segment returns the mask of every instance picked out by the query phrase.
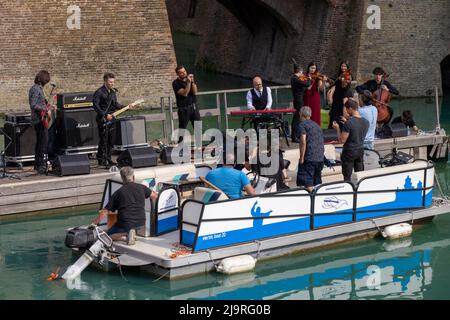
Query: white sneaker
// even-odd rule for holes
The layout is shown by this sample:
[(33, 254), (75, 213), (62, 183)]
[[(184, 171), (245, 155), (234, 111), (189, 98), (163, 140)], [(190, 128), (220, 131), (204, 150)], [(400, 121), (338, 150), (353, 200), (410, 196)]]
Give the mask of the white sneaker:
[(135, 229), (130, 229), (129, 233), (128, 234), (127, 241), (127, 245), (134, 245), (136, 242), (136, 233)]

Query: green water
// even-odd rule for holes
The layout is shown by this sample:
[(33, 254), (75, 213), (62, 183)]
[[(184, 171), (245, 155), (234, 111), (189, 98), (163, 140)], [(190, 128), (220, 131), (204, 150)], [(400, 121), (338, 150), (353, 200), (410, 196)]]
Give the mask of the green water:
[[(450, 267), (450, 214), (443, 215), (416, 229), (411, 237), (397, 242), (388, 242), (381, 239), (367, 239), (258, 263), (254, 272), (231, 276), (212, 273), (196, 276), (185, 280), (169, 281), (131, 269), (123, 269), (125, 280), (119, 272), (103, 273), (91, 268), (86, 269), (78, 282), (68, 286), (63, 282), (46, 282), (48, 275), (59, 266), (63, 269), (75, 261), (71, 253), (64, 245), (65, 229), (92, 222), (96, 212), (78, 212), (68, 214), (33, 217), (11, 217), (0, 219), (0, 299), (180, 299), (450, 299), (450, 279), (447, 274)], [(435, 126), (434, 102), (426, 99), (408, 99), (404, 100), (394, 100), (393, 105), (396, 115), (406, 109), (411, 109), (420, 128), (431, 131)], [(195, 72), (200, 87), (205, 90), (246, 87), (249, 80), (203, 72)], [(438, 177), (445, 194), (450, 195), (450, 164), (440, 160), (436, 165)], [(441, 109), (441, 125), (450, 133), (450, 96), (446, 96)], [(280, 95), (280, 104), (289, 100), (289, 92)], [(379, 282), (371, 282), (373, 274), (378, 275)], [(237, 104), (243, 96), (235, 96)]]

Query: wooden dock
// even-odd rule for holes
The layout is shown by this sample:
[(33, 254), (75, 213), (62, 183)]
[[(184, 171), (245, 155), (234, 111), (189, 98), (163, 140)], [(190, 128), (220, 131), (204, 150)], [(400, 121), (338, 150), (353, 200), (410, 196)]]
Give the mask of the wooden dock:
[[(19, 176), (21, 180), (5, 178), (0, 179), (0, 216), (26, 213), (30, 213), (89, 205), (95, 206), (100, 205), (105, 181), (117, 175), (99, 167), (91, 160), (91, 174), (74, 176), (60, 177), (51, 175), (47, 176), (38, 175), (33, 172), (32, 167), (14, 168), (8, 168), (8, 173)], [(416, 159), (430, 159), (430, 154), (436, 158), (447, 157), (448, 137), (443, 133), (441, 134), (431, 134), (415, 135), (393, 139), (375, 140), (375, 149), (383, 156), (391, 152), (394, 147), (404, 152), (414, 155)], [(168, 179), (179, 171), (187, 170), (186, 166), (168, 165), (160, 165), (154, 168), (154, 174), (161, 179)], [(289, 148), (282, 145), (283, 149), (289, 149), (292, 159), (297, 159), (298, 144), (291, 144)], [(293, 164), (290, 171), (297, 171), (297, 166)]]

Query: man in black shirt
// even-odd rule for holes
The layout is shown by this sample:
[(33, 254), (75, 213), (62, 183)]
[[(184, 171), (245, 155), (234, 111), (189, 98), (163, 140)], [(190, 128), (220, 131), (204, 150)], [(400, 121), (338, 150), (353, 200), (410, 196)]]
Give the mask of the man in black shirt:
[(337, 135), (339, 139), (339, 142), (344, 144), (341, 156), (342, 167), (342, 171), (345, 181), (351, 181), (352, 171), (358, 172), (364, 170), (364, 140), (370, 125), (366, 119), (362, 118), (358, 110), (359, 106), (355, 100), (350, 99), (344, 104), (348, 115), (348, 118), (343, 117), (343, 123), (342, 134), (339, 125), (336, 121), (333, 121), (333, 126), (337, 131)]
[(291, 127), (292, 137), (292, 142), (299, 143), (299, 136), (298, 127), (300, 120), (300, 109), (303, 107), (304, 95), (305, 90), (311, 85), (311, 80), (309, 79), (305, 81), (300, 78), (302, 71), (296, 63), (294, 66), (294, 73), (291, 79), (291, 86), (293, 98), (293, 105), (297, 112), (293, 116)]
[[(193, 74), (188, 74), (184, 66), (181, 65), (176, 67), (175, 71), (176, 71), (178, 77), (173, 81), (172, 86), (175, 94), (178, 111), (179, 128), (185, 129), (190, 121), (194, 128), (194, 121), (201, 121), (199, 110), (197, 104), (197, 99), (196, 95), (198, 91), (197, 83), (196, 85)], [(181, 136), (179, 142), (181, 142), (182, 140)]]
[(133, 169), (130, 167), (124, 167), (119, 171), (124, 185), (112, 195), (107, 205), (99, 213), (99, 215), (93, 224), (98, 224), (101, 219), (108, 214), (112, 214), (117, 210), (117, 221), (107, 232), (113, 240), (127, 240), (128, 244), (134, 244), (136, 230), (144, 226), (146, 221), (145, 216), (145, 199), (150, 198), (155, 201), (157, 197), (157, 193), (151, 190), (147, 187), (143, 185), (135, 183), (135, 178)]
[(119, 109), (123, 108), (124, 106), (118, 103), (116, 94), (117, 90), (114, 88), (115, 82), (115, 76), (111, 73), (106, 73), (103, 78), (105, 84), (95, 92), (93, 98), (93, 105), (97, 115), (96, 120), (98, 125), (99, 137), (100, 139), (98, 147), (97, 156), (98, 164), (108, 167), (111, 165), (115, 165), (117, 164), (111, 160), (111, 151), (113, 146), (114, 128), (114, 117), (112, 114)]

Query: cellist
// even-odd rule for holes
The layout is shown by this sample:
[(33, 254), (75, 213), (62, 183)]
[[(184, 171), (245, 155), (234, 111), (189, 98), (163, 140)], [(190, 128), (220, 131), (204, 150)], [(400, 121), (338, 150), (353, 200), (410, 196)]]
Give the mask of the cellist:
[(380, 67), (376, 67), (373, 71), (374, 76), (375, 74), (375, 79), (370, 80), (361, 85), (360, 85), (355, 88), (358, 94), (363, 94), (364, 90), (367, 90), (371, 92), (374, 98), (374, 103), (378, 110), (378, 122), (381, 123), (388, 124), (392, 116), (392, 110), (388, 105), (390, 98), (390, 94), (399, 95), (399, 91), (390, 83), (386, 79), (386, 74), (384, 70)]

